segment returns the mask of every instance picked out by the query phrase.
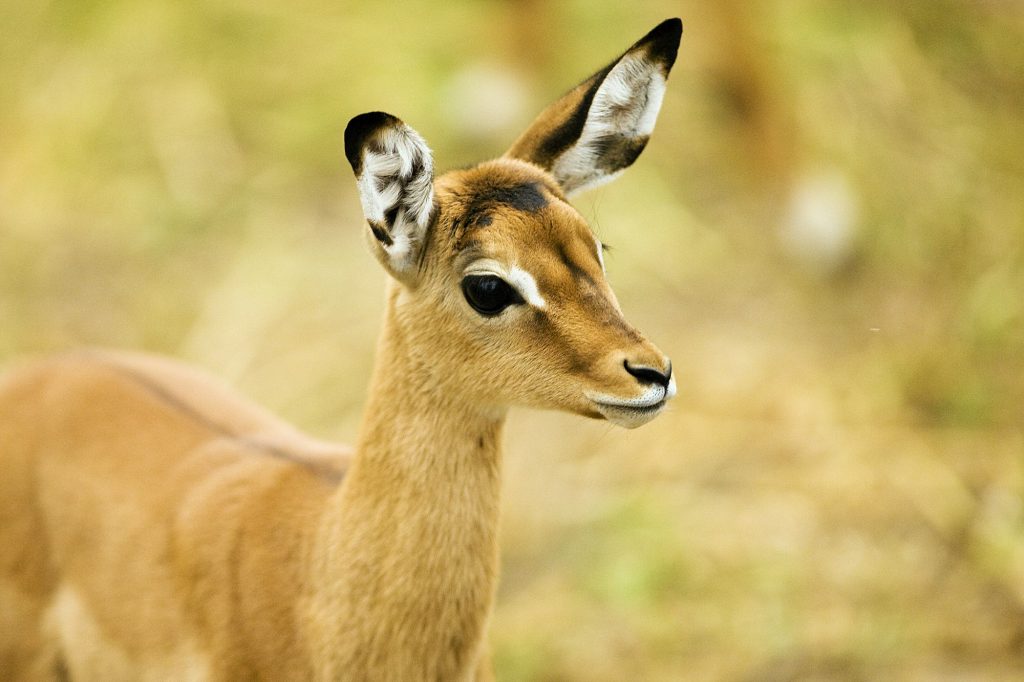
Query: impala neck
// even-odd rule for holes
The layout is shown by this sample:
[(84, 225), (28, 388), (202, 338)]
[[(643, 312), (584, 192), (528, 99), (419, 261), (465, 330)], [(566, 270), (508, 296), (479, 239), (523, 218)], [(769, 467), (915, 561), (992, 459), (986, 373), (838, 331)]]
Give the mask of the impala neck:
[(505, 414), (486, 414), (439, 387), (429, 368), (417, 362), (416, 346), (403, 329), (396, 291), (391, 292), (355, 460), (326, 517), (318, 543), (317, 601), (341, 626), (323, 645), (335, 648), (348, 673), (385, 669), (391, 679), (460, 679), (477, 658), (493, 597), (498, 565), (497, 532), (500, 485), (500, 437)]

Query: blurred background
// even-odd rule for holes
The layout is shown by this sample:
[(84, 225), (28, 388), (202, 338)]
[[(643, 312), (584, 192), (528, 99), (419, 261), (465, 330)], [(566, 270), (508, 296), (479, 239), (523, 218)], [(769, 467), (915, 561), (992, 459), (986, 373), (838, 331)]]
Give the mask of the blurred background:
[(666, 416), (633, 433), (559, 414), (513, 411), (507, 432), (502, 581), (490, 636), (500, 680), (1024, 680), (1024, 3), (1014, 0), (786, 0), (645, 2), (506, 0), (376, 2), (231, 0), (0, 0), (0, 363), (86, 344), (168, 353), (198, 364), (317, 435), (351, 441), (357, 430), (383, 302), (384, 275), (363, 247), (362, 216), (340, 138), (350, 116), (377, 108), (397, 114), (426, 136), (442, 169), (498, 156), (548, 102), (602, 66), (667, 16), (683, 17), (684, 41), (651, 145), (623, 178), (575, 201), (611, 250), (608, 270), (627, 316), (674, 358), (681, 393)]

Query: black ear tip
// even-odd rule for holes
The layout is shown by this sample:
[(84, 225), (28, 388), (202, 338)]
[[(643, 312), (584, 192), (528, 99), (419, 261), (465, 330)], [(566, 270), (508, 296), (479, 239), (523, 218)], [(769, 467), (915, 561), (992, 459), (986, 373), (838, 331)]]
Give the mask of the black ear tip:
[(648, 47), (651, 56), (665, 65), (667, 72), (675, 62), (683, 30), (682, 20), (678, 18), (670, 18), (660, 23), (638, 42), (637, 46), (644, 45)]
[(399, 118), (384, 112), (377, 111), (360, 114), (350, 120), (345, 129), (344, 136), (345, 155), (357, 176), (361, 169), (361, 151), (367, 140), (373, 133), (385, 126), (402, 124)]
[(671, 37), (678, 41), (682, 35), (683, 29), (683, 25), (680, 18), (677, 17), (664, 20), (648, 33), (648, 37), (652, 38), (663, 34), (667, 37)]

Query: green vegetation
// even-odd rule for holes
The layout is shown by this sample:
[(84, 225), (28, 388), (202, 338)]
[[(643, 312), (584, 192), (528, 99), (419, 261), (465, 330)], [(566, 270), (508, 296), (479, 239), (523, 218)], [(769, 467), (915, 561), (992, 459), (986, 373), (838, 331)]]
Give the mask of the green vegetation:
[(507, 431), (503, 582), (490, 636), (500, 680), (901, 680), (1024, 679), (1024, 13), (1019, 3), (958, 0), (907, 3), (789, 0), (630, 3), (535, 0), (379, 3), (156, 0), (0, 2), (0, 361), (82, 345), (123, 346), (167, 353), (199, 363), (314, 433), (351, 441), (357, 427), (382, 303), (383, 274), (364, 250), (355, 187), (341, 151), (341, 131), (351, 115), (380, 108), (402, 117), (428, 138), (443, 168), (498, 155), (541, 107), (667, 16), (683, 16), (684, 42), (651, 146), (621, 179), (576, 201), (611, 250), (608, 269), (628, 316), (674, 358), (681, 393), (673, 410), (648, 427), (629, 433), (562, 415), (517, 411)]

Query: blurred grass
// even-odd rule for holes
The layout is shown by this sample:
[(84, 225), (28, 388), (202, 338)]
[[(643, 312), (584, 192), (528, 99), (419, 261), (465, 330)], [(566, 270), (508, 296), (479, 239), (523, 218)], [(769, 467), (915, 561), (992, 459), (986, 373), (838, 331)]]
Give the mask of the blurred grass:
[(351, 440), (357, 427), (382, 303), (383, 277), (361, 245), (361, 216), (339, 138), (349, 116), (372, 109), (392, 110), (425, 135), (445, 168), (497, 155), (550, 99), (603, 64), (665, 16), (684, 17), (684, 43), (652, 144), (632, 170), (576, 203), (613, 249), (607, 261), (629, 317), (672, 355), (681, 379), (677, 407), (647, 428), (628, 433), (561, 415), (515, 411), (509, 425), (503, 537), (504, 575), (490, 638), (502, 680), (1004, 680), (1024, 678), (1024, 6), (1011, 0), (938, 0), (928, 3), (832, 2), (538, 2), (368, 3), (127, 0), (23, 3), (0, 2), (0, 360), (87, 344), (142, 348), (183, 357), (229, 379), (255, 398), (318, 434)]

